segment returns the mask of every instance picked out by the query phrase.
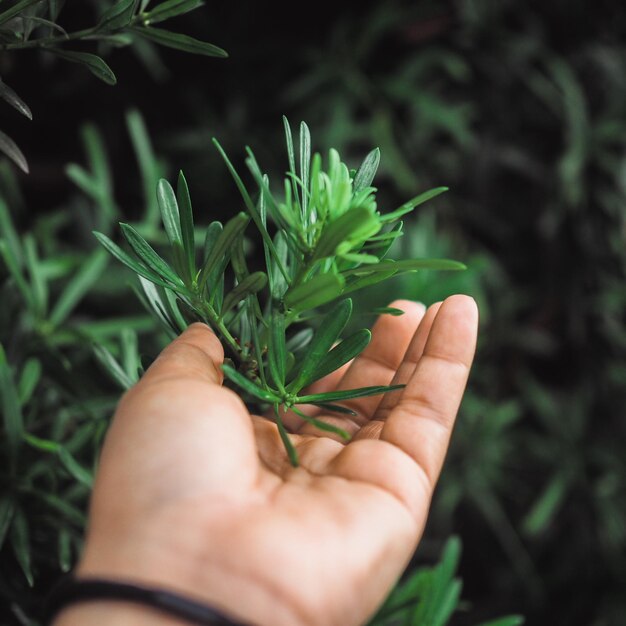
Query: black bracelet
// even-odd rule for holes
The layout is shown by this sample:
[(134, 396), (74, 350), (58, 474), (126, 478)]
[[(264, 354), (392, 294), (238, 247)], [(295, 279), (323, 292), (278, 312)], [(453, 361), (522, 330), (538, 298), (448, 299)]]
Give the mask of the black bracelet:
[(188, 621), (192, 624), (202, 625), (245, 626), (241, 623), (232, 621), (216, 610), (196, 600), (185, 597), (171, 591), (143, 586), (134, 583), (113, 581), (95, 578), (85, 578), (79, 579), (68, 577), (55, 587), (48, 598), (46, 612), (50, 624), (61, 609), (71, 604), (102, 600), (114, 600), (130, 602), (149, 606), (175, 617)]

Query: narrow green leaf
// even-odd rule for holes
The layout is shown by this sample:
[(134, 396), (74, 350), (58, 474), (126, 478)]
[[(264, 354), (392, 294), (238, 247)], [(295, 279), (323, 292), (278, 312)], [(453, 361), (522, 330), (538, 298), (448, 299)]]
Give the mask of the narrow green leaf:
[(8, 242), (0, 238), (0, 255), (4, 261), (6, 266), (16, 285), (21, 293), (24, 300), (28, 308), (32, 309), (35, 306), (34, 299), (31, 289), (24, 277), (18, 264), (18, 259), (13, 255), (13, 251)]
[(111, 377), (124, 390), (130, 389), (134, 383), (128, 374), (120, 365), (109, 351), (103, 345), (94, 345), (93, 347), (95, 356), (105, 370)]
[(311, 374), (309, 379), (301, 385), (305, 387), (338, 369), (346, 363), (357, 356), (369, 343), (371, 339), (371, 332), (366, 329), (361, 329), (338, 344), (329, 352), (324, 357), (319, 364)]
[[(264, 223), (243, 182), (227, 155), (217, 140), (213, 137), (213, 142), (225, 163), (244, 201), (247, 211), (254, 222), (262, 237), (264, 244), (272, 255), (279, 269), (288, 283), (289, 277), (282, 263)], [(248, 149), (249, 158), (247, 162), (251, 160), (256, 166), (256, 161), (252, 152)], [(256, 170), (256, 174), (261, 175), (257, 165)]]
[(23, 406), (31, 399), (32, 395), (40, 380), (42, 371), (41, 362), (35, 358), (30, 358), (25, 362), (18, 384), (18, 394), (20, 405)]
[(402, 316), (406, 312), (401, 309), (393, 307), (377, 307), (373, 309), (372, 308), (371, 313), (378, 315), (382, 315), (386, 314), (394, 316)]
[(303, 349), (310, 344), (314, 334), (313, 328), (306, 328), (299, 331), (292, 336), (286, 343), (286, 350), (293, 352), (297, 352)]
[(462, 584), (460, 580), (455, 579), (447, 583), (444, 591), (442, 591), (435, 608), (431, 623), (435, 626), (446, 626), (458, 606), (462, 588)]
[(199, 7), (203, 6), (205, 0), (166, 0), (147, 13), (142, 21), (146, 26), (155, 24), (169, 19), (173, 17), (187, 13)]
[(440, 563), (437, 566), (438, 574), (442, 585), (449, 583), (453, 578), (459, 566), (459, 563), (461, 559), (461, 541), (457, 536), (452, 536), (446, 541)]
[(0, 131), (0, 151), (10, 158), (21, 170), (28, 174), (29, 172), (29, 167), (26, 158), (15, 142), (7, 135), (4, 132)]
[(349, 277), (343, 290), (343, 294), (346, 295), (381, 282), (383, 282), (397, 273), (394, 271), (389, 271), (385, 272), (377, 272), (366, 275), (355, 277)]
[[(385, 257), (394, 243), (395, 239), (403, 235), (403, 222), (400, 221), (395, 224), (391, 230), (380, 235), (369, 238), (366, 246), (369, 253), (375, 255), (381, 260)], [(376, 245), (370, 245), (370, 242), (376, 242)]]
[(68, 520), (79, 528), (84, 529), (86, 522), (86, 517), (79, 509), (60, 498), (52, 494), (44, 492), (37, 492), (36, 495), (45, 505), (64, 516)]
[(299, 367), (293, 380), (288, 386), (289, 391), (299, 392), (308, 382), (312, 380), (314, 373), (334, 344), (349, 320), (352, 310), (352, 302), (349, 298), (336, 304), (329, 313), (324, 316)]
[(6, 537), (12, 521), (15, 508), (14, 502), (7, 496), (0, 498), (0, 550), (4, 544)]
[(312, 403), (321, 408), (328, 411), (353, 416), (357, 416), (357, 412), (353, 411), (353, 410), (343, 406), (329, 403), (319, 402)]
[(73, 163), (66, 165), (65, 172), (68, 178), (88, 196), (94, 199), (99, 197), (101, 188), (98, 180), (82, 167)]
[[(289, 171), (292, 175), (290, 178), (290, 182), (297, 206), (301, 207), (299, 189), (295, 179), (297, 175), (296, 171), (295, 156), (293, 141), (293, 135), (287, 117), (283, 115), (283, 122), (289, 167)], [(260, 195), (265, 198), (265, 192)]]
[(94, 75), (104, 82), (110, 85), (115, 85), (117, 82), (116, 76), (103, 59), (96, 55), (90, 53), (62, 50), (55, 48), (43, 48), (43, 49), (56, 55), (65, 60), (83, 65)]
[(30, 234), (26, 234), (23, 241), (24, 257), (26, 266), (30, 275), (31, 291), (36, 314), (41, 317), (45, 317), (48, 307), (48, 295), (49, 295), (47, 282), (41, 269), (37, 248), (34, 237)]
[(269, 329), (268, 356), (270, 371), (275, 384), (280, 389), (284, 388), (286, 374), (287, 360), (287, 355), (285, 337), (285, 315), (278, 311), (274, 311), (270, 323)]
[[(276, 261), (272, 258), (267, 246), (264, 245), (265, 258), (270, 280), (270, 291), (273, 298), (280, 300), (283, 298), (288, 288), (288, 284), (280, 270)], [(290, 254), (288, 240), (283, 230), (278, 230), (274, 239), (276, 251), (282, 265), (286, 268), (289, 264)]]
[(134, 33), (159, 45), (179, 50), (190, 53), (213, 57), (224, 58), (228, 58), (228, 53), (222, 49), (212, 44), (195, 39), (189, 36), (151, 27), (136, 27), (132, 29)]
[(101, 233), (94, 231), (94, 235), (103, 246), (117, 259), (140, 276), (141, 276), (156, 284), (166, 288), (171, 288), (171, 286), (152, 270), (138, 262), (128, 255), (105, 235)]
[(164, 304), (168, 314), (175, 324), (178, 330), (177, 334), (181, 333), (187, 328), (189, 324), (185, 319), (180, 311), (179, 304), (181, 301), (173, 292), (168, 289), (164, 289), (163, 292), (165, 297)]
[(566, 496), (569, 485), (564, 473), (558, 472), (548, 483), (536, 500), (522, 521), (521, 528), (530, 536), (539, 534), (549, 526)]
[(34, 580), (31, 562), (31, 551), (29, 527), (27, 518), (22, 509), (18, 507), (15, 510), (10, 532), (11, 542), (16, 558), (30, 586), (34, 586)]
[(325, 403), (382, 394), (392, 391), (404, 388), (406, 385), (391, 385), (389, 386), (373, 386), (360, 388), (351, 390), (339, 391), (300, 396), (296, 399), (298, 404)]
[(108, 256), (104, 250), (97, 250), (90, 255), (75, 276), (70, 279), (53, 307), (48, 319), (54, 326), (58, 326), (66, 320), (69, 315), (87, 293), (96, 284), (98, 279), (108, 264)]
[[(137, 333), (129, 328), (123, 328), (120, 334), (120, 341), (122, 353), (121, 362), (124, 370), (128, 375), (132, 379), (136, 382), (142, 369), (141, 361), (139, 353)], [(172, 293), (168, 291), (167, 293)]]
[(68, 530), (64, 529), (60, 529), (58, 537), (58, 543), (57, 547), (58, 551), (58, 560), (61, 571), (65, 573), (69, 572), (72, 566), (71, 536)]
[(22, 20), (30, 24), (42, 25), (56, 31), (65, 37), (68, 37), (68, 34), (66, 30), (58, 24), (52, 21), (38, 16), (32, 15), (24, 15), (20, 16)]
[(32, 112), (28, 106), (18, 95), (14, 90), (5, 83), (4, 83), (0, 77), (0, 97), (4, 99), (9, 104), (28, 119), (32, 120)]
[(351, 263), (368, 264), (375, 264), (379, 262), (379, 258), (373, 255), (361, 253), (343, 253), (343, 254), (338, 251), (338, 256), (342, 259)]
[(280, 413), (279, 404), (274, 404), (274, 412), (276, 417), (276, 421), (279, 433), (288, 455), (288, 457), (293, 467), (298, 467), (299, 463), (297, 452), (284, 426)]
[(378, 169), (380, 161), (380, 148), (376, 148), (367, 155), (354, 176), (353, 183), (353, 194), (358, 192), (368, 187), (370, 187)]
[(330, 274), (319, 274), (306, 282), (286, 292), (284, 299), (285, 306), (289, 309), (296, 311), (302, 311), (309, 310), (327, 303), (333, 300), (342, 294), (343, 288), (345, 283), (342, 275)]
[(153, 228), (157, 227), (160, 213), (157, 198), (155, 193), (161, 173), (161, 167), (155, 155), (145, 122), (140, 112), (134, 109), (126, 113), (126, 123), (133, 147), (134, 153), (140, 169), (145, 210), (142, 222)]
[(182, 170), (179, 173), (177, 185), (177, 195), (180, 217), (180, 225), (182, 237), (182, 243), (187, 259), (189, 270), (189, 276), (194, 277), (196, 273), (195, 266), (195, 244), (194, 221), (191, 200), (188, 186)]
[(141, 287), (141, 291), (134, 288), (136, 294), (148, 312), (152, 314), (156, 319), (162, 323), (165, 328), (171, 335), (172, 339), (176, 337), (180, 332), (177, 328), (175, 321), (169, 313), (161, 295), (161, 291), (167, 293), (169, 289), (163, 289), (160, 291), (158, 287), (142, 277), (139, 277), (139, 282)]
[(305, 215), (307, 214), (308, 195), (309, 185), (309, 179), (311, 160), (311, 138), (309, 129), (305, 122), (302, 121), (300, 125), (300, 176), (302, 183), (302, 210)]
[(88, 158), (89, 172), (77, 164), (71, 164), (66, 167), (66, 173), (70, 179), (97, 203), (99, 208), (98, 223), (99, 227), (106, 232), (110, 227), (113, 220), (118, 212), (114, 198), (114, 190), (111, 170), (102, 134), (94, 124), (89, 123), (81, 126), (81, 138)]
[(341, 428), (332, 424), (329, 424), (315, 418), (307, 415), (295, 407), (290, 407), (294, 412), (307, 422), (311, 424), (320, 430), (333, 433), (338, 435), (347, 441), (352, 437), (348, 432)]
[(182, 245), (182, 234), (180, 226), (180, 215), (176, 196), (172, 187), (166, 179), (160, 179), (157, 186), (157, 199), (159, 206), (164, 227), (168, 238), (171, 244), (177, 243)]
[(268, 278), (264, 272), (256, 272), (244, 278), (233, 290), (228, 293), (224, 299), (221, 311), (221, 317), (242, 300), (251, 295), (256, 293), (265, 287)]
[(130, 224), (120, 223), (121, 230), (125, 238), (142, 263), (154, 271), (166, 281), (176, 286), (183, 287), (183, 282), (175, 272), (138, 233)]
[(313, 260), (318, 260), (334, 255), (339, 245), (346, 242), (360, 243), (380, 230), (380, 219), (364, 207), (355, 207), (343, 214), (325, 227), (314, 251)]
[(4, 431), (6, 439), (8, 452), (11, 463), (14, 466), (21, 445), (24, 429), (23, 420), (17, 386), (16, 387), (10, 365), (9, 366), (3, 346), (0, 343), (0, 397), (3, 417)]
[(0, 234), (2, 243), (8, 248), (8, 253), (12, 258), (14, 266), (19, 269), (22, 266), (23, 258), (21, 242), (16, 229), (13, 223), (9, 209), (4, 199), (0, 197)]
[[(205, 283), (215, 267), (220, 263), (226, 254), (230, 254), (231, 247), (236, 238), (242, 234), (250, 220), (249, 216), (241, 212), (226, 223), (205, 260), (198, 281), (199, 290), (203, 288)], [(212, 236), (216, 235), (217, 229), (214, 229)], [(210, 286), (209, 284), (209, 292), (211, 292)]]
[(525, 623), (525, 617), (518, 615), (512, 615), (508, 616), (499, 618), (486, 622), (482, 622), (479, 626), (519, 626)]
[(449, 187), (437, 187), (420, 194), (402, 205), (402, 206), (392, 212), (381, 216), (381, 222), (391, 222), (414, 210), (418, 206), (449, 190)]
[(57, 453), (59, 459), (64, 467), (69, 473), (74, 478), (80, 483), (91, 489), (93, 484), (93, 477), (92, 473), (79, 464), (69, 451), (65, 447), (59, 446)]
[(207, 258), (217, 241), (220, 235), (223, 230), (222, 224), (218, 221), (212, 221), (209, 225), (206, 231), (203, 249), (203, 259)]
[(105, 11), (102, 16), (98, 24), (98, 31), (113, 31), (121, 29), (129, 25), (134, 15), (137, 5), (137, 0), (120, 0)]
[(402, 272), (422, 270), (462, 270), (467, 269), (465, 265), (457, 261), (446, 259), (410, 259), (395, 261), (391, 260), (383, 261), (374, 265), (367, 265), (343, 271), (344, 276), (364, 275), (376, 272), (387, 272), (389, 271)]
[(29, 7), (35, 5), (42, 0), (21, 0), (10, 8), (0, 13), (0, 25), (4, 24), (16, 16)]
[(244, 390), (264, 402), (273, 403), (279, 402), (281, 400), (277, 396), (269, 391), (263, 389), (238, 372), (229, 365), (223, 364), (222, 369), (227, 378)]
[(51, 453), (56, 453), (60, 446), (60, 444), (56, 442), (41, 438), (33, 435), (29, 433), (24, 433), (24, 441), (33, 448), (39, 451), (44, 452)]

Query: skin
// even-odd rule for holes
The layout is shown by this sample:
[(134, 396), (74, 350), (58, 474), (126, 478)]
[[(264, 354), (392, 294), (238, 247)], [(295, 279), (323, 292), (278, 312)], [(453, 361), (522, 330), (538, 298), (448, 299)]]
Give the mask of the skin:
[[(475, 302), (467, 296), (454, 296), (427, 309), (414, 302), (398, 301), (390, 305), (405, 310), (403, 317), (382, 316), (374, 326), (371, 344), (355, 361), (313, 385), (310, 392), (406, 382), (405, 390), (343, 403), (358, 412), (354, 419), (308, 412), (348, 430), (354, 437), (346, 444), (289, 413), (285, 418), (300, 456), (301, 467), (291, 468), (273, 421), (249, 413), (237, 394), (222, 386), (223, 348), (208, 327), (196, 323), (164, 350), (140, 381), (121, 400), (105, 442), (93, 494), (85, 552), (77, 570), (77, 577), (100, 576), (169, 588), (213, 605), (235, 620), (265, 626), (350, 626), (364, 623), (381, 604), (405, 568), (419, 543), (474, 355), (478, 318)], [(117, 602), (92, 602), (70, 607), (59, 615), (54, 626), (127, 625), (175, 625), (181, 623), (148, 608)]]

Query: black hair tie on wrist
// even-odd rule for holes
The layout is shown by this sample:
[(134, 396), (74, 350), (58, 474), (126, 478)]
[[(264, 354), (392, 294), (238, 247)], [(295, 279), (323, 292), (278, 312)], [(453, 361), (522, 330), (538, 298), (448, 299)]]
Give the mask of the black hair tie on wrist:
[(196, 600), (182, 596), (172, 591), (148, 587), (134, 583), (113, 581), (95, 578), (85, 578), (79, 579), (68, 577), (60, 582), (52, 591), (47, 602), (47, 614), (50, 625), (59, 611), (71, 604), (103, 600), (108, 601), (113, 600), (129, 602), (151, 607), (170, 615), (200, 626), (244, 626), (242, 623), (231, 621), (218, 611)]

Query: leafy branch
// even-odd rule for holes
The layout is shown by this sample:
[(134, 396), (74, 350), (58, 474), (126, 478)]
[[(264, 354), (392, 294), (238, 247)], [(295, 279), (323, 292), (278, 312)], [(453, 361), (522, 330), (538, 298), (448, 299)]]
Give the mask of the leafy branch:
[[(80, 41), (103, 42), (119, 47), (131, 45), (139, 38), (149, 45), (155, 44), (189, 53), (221, 58), (228, 57), (226, 52), (213, 44), (198, 40), (187, 35), (170, 31), (153, 25), (190, 12), (204, 5), (204, 0), (166, 0), (148, 10), (149, 0), (119, 0), (103, 12), (94, 26), (69, 33), (57, 23), (63, 4), (46, 0), (21, 0), (0, 12), (0, 51), (9, 51), (35, 49), (50, 53), (64, 60), (82, 65), (98, 78), (109, 85), (116, 85), (117, 79), (111, 67), (95, 53), (65, 49), (66, 44)], [(26, 158), (15, 142), (0, 130), (0, 151), (7, 155), (19, 168), (28, 174), (29, 168)], [(0, 78), (0, 97), (25, 117), (32, 120), (32, 114), (29, 107), (15, 91)]]
[[(398, 275), (425, 269), (450, 270), (465, 269), (461, 263), (445, 259), (388, 260), (389, 247), (402, 235), (402, 217), (447, 189), (440, 187), (421, 194), (385, 215), (378, 210), (372, 183), (381, 157), (377, 148), (368, 154), (358, 170), (350, 170), (335, 150), (331, 150), (325, 162), (320, 154), (312, 154), (309, 129), (303, 122), (300, 127), (299, 165), (297, 169), (293, 138), (287, 119), (283, 119), (289, 167), (279, 197), (271, 190), (268, 176), (263, 173), (249, 147), (246, 163), (258, 190), (252, 195), (219, 143), (213, 140), (242, 196), (244, 210), (223, 224), (215, 221), (208, 226), (202, 252), (198, 255), (192, 206), (187, 182), (181, 171), (175, 189), (164, 178), (158, 182), (157, 199), (169, 247), (169, 261), (165, 260), (131, 224), (120, 223), (121, 231), (132, 253), (128, 253), (103, 233), (94, 233), (103, 247), (140, 277), (140, 296), (147, 308), (176, 335), (192, 321), (200, 320), (210, 325), (222, 340), (230, 358), (223, 368), (227, 379), (244, 393), (257, 408), (272, 407), (282, 439), (294, 466), (298, 458), (280, 417), (289, 408), (316, 426), (349, 438), (345, 431), (308, 417), (296, 407), (301, 404), (314, 404), (330, 412), (351, 413), (341, 402), (396, 390), (400, 386), (377, 386), (309, 395), (305, 388), (357, 357), (370, 341), (370, 332), (364, 328), (342, 339), (352, 313), (352, 301), (344, 296)], [(252, 223), (263, 249), (264, 268), (260, 270), (249, 270), (243, 239)]]

